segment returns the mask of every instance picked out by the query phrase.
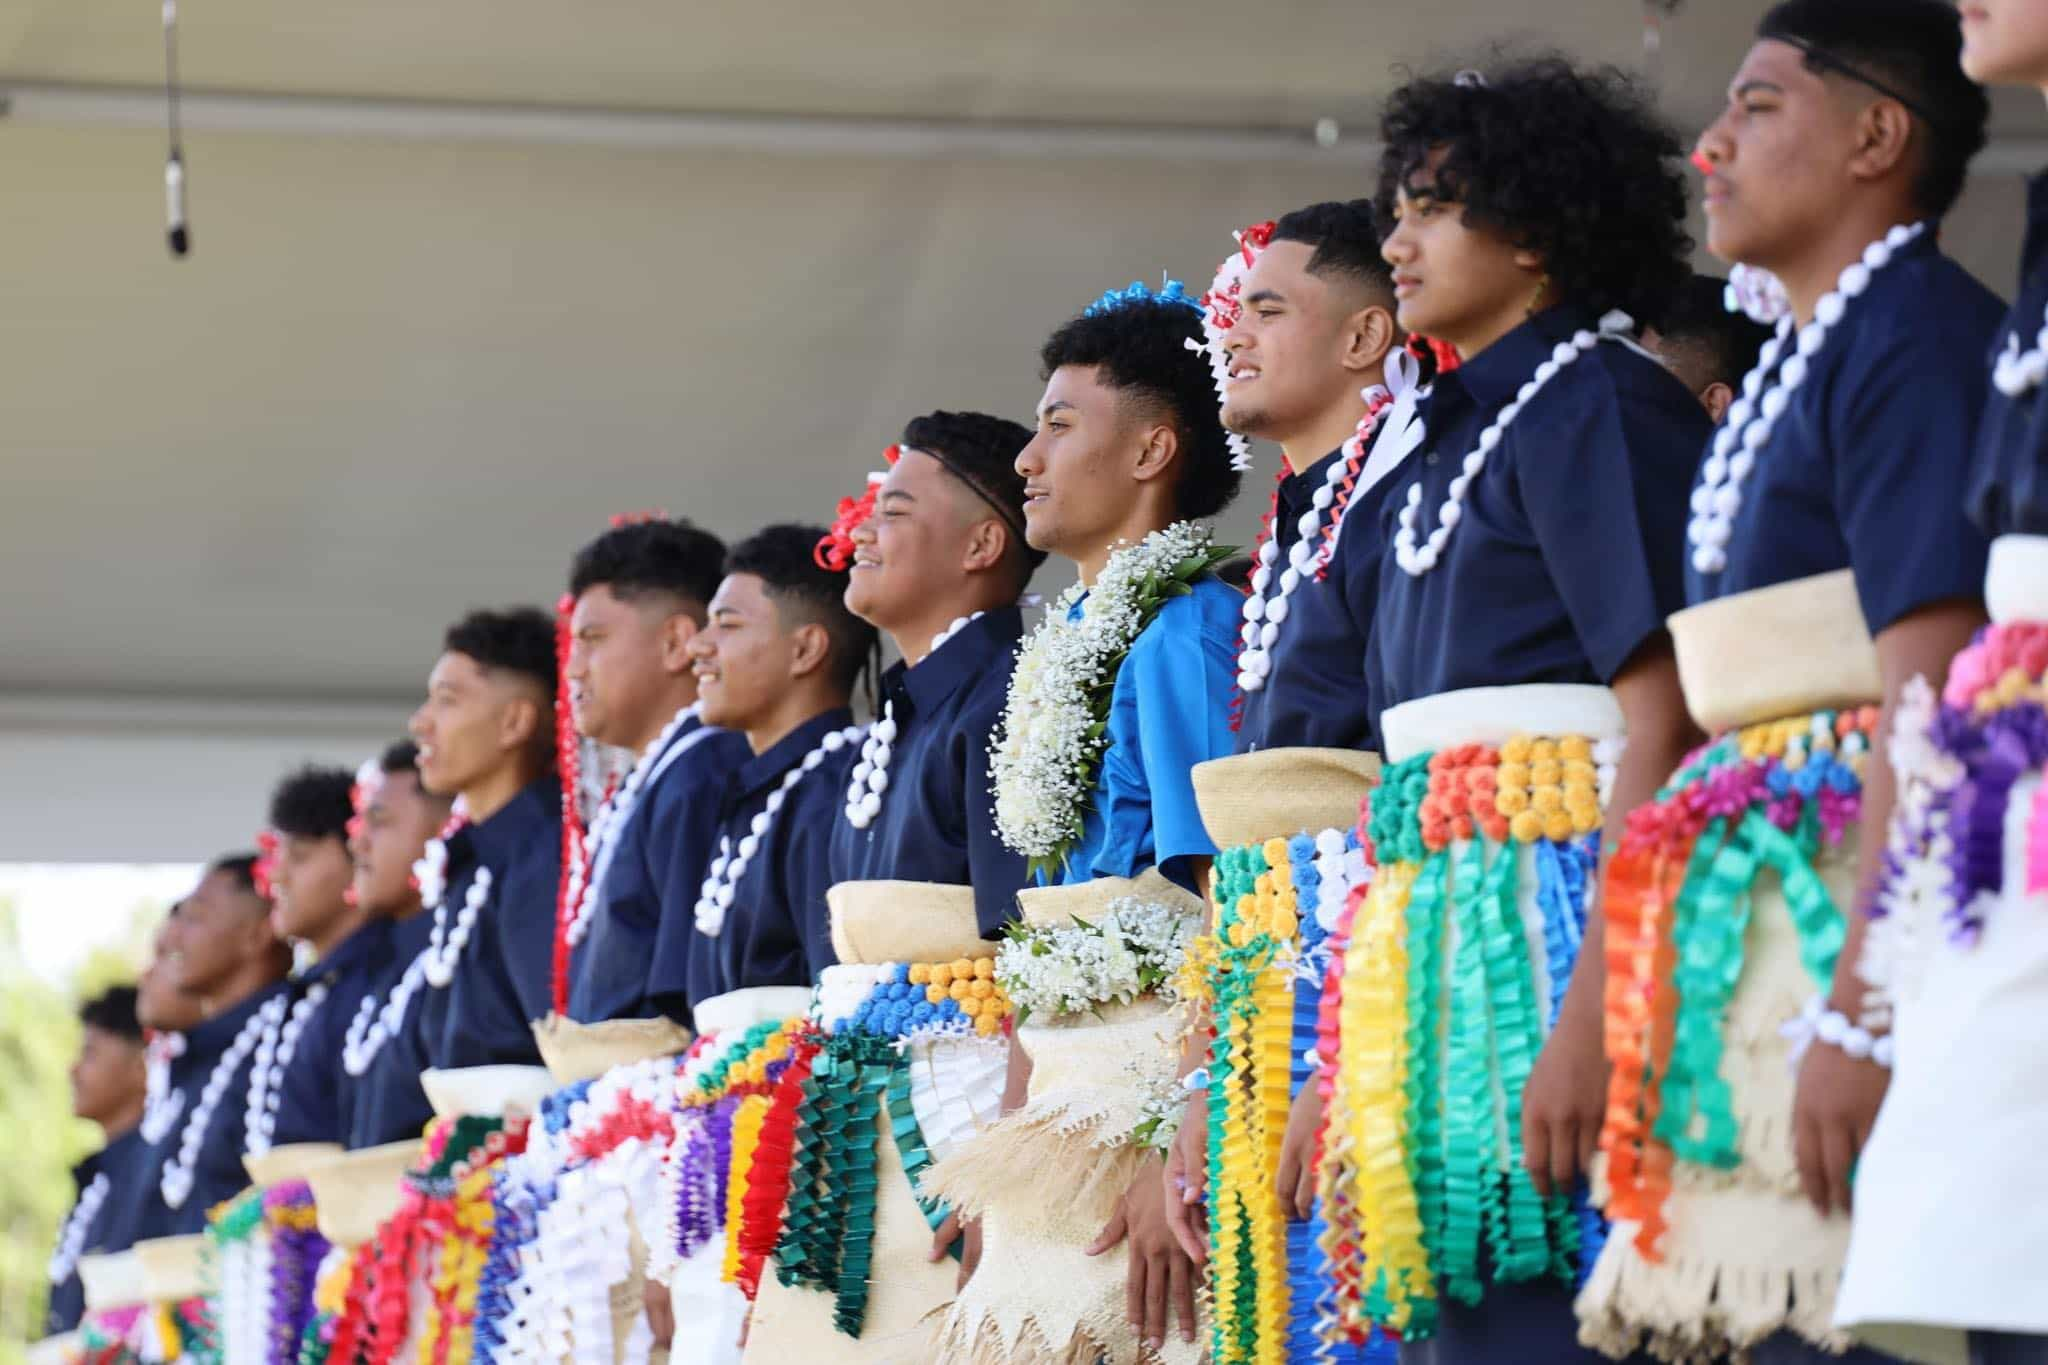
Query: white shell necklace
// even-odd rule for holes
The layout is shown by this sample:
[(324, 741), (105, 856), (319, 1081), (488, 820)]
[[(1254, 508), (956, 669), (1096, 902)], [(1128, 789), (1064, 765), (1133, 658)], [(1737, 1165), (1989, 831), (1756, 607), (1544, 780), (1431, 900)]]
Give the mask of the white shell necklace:
[(2044, 323), (2031, 348), (2022, 351), (2020, 337), (2016, 331), (2009, 336), (2007, 348), (1995, 359), (1992, 381), (2000, 393), (2010, 399), (2018, 399), (2048, 380), (2048, 317), (2044, 317)]
[(631, 820), (641, 796), (654, 779), (706, 732), (701, 730), (671, 752), (669, 747), (677, 731), (698, 714), (698, 706), (694, 703), (679, 710), (643, 752), (617, 791), (601, 805), (590, 823), (585, 857), (572, 864), (565, 901), (575, 907), (565, 931), (568, 944), (574, 948), (586, 935), (598, 903), (600, 890), (616, 850), (617, 839)]
[(285, 998), (282, 994), (262, 1007), (266, 1023), (257, 1047), (249, 1086), (245, 1115), (245, 1153), (260, 1157), (271, 1150), (281, 1098), (282, 1083), (304, 1029), (330, 993), (330, 982), (316, 979), (285, 1017)]
[(1395, 545), (1396, 560), (1403, 571), (1415, 578), (1427, 574), (1436, 566), (1452, 532), (1463, 515), (1463, 504), (1471, 483), (1483, 469), (1487, 456), (1499, 446), (1506, 430), (1534, 398), (1551, 381), (1602, 341), (1624, 341), (1635, 327), (1629, 315), (1616, 311), (1601, 317), (1597, 332), (1580, 329), (1570, 340), (1558, 343), (1534, 374), (1482, 432), (1475, 448), (1465, 455), (1460, 472), (1450, 482), (1445, 500), (1426, 541), (1418, 545), (1416, 529), (1423, 495), (1421, 480), (1412, 484), (1400, 515)]
[[(1925, 232), (1927, 223), (1894, 226), (1841, 272), (1836, 287), (1816, 303), (1813, 321), (1797, 331), (1796, 350), (1779, 365), (1796, 322), (1789, 316), (1779, 322), (1776, 335), (1765, 347), (1755, 368), (1744, 378), (1741, 395), (1730, 407), (1702, 465), (1700, 481), (1691, 494), (1692, 516), (1688, 526), (1692, 568), (1704, 576), (1724, 571), (1733, 524), (1742, 504), (1741, 489), (1795, 393), (1808, 377), (1811, 360), (1823, 349), (1830, 331), (1842, 321), (1849, 301), (1866, 292), (1875, 273), (1891, 263), (1898, 252)], [(1776, 370), (1775, 380), (1767, 389), (1763, 381)]]
[(183, 1092), (171, 1088), (170, 1064), (186, 1050), (187, 1042), (183, 1033), (169, 1032), (151, 1039), (146, 1052), (145, 1109), (139, 1128), (143, 1141), (152, 1145), (159, 1143), (169, 1132), (182, 1110), (184, 1102)]
[(429, 941), (416, 955), (381, 1006), (374, 993), (365, 993), (344, 1039), (343, 1064), (349, 1076), (361, 1076), (403, 1022), (411, 1000), (424, 985), (444, 989), (452, 979), (454, 967), (474, 931), (474, 925), (489, 894), (492, 878), (488, 867), (478, 866), (453, 929), (449, 932), (445, 902), (447, 843), (463, 822), (458, 815), (438, 837), (429, 840), (420, 859), (414, 865), (414, 874), (421, 887), (423, 910), (431, 909), (434, 916)]
[(721, 835), (719, 852), (703, 882), (695, 909), (695, 925), (701, 932), (714, 937), (720, 934), (728, 911), (736, 895), (736, 887), (773, 824), (788, 795), (804, 775), (816, 769), (826, 757), (861, 737), (864, 728), (856, 725), (827, 733), (822, 741), (787, 772), (778, 788), (771, 793), (763, 810), (753, 816), (748, 834), (742, 837), (735, 848), (730, 835)]
[(111, 1191), (112, 1183), (109, 1175), (103, 1171), (98, 1173), (82, 1192), (68, 1217), (47, 1268), (47, 1277), (50, 1284), (61, 1285), (70, 1279), (82, 1255), (92, 1226)]
[(275, 1018), (268, 1013), (275, 999), (251, 1015), (214, 1066), (194, 1108), (184, 1124), (177, 1153), (163, 1168), (159, 1189), (167, 1208), (179, 1210), (190, 1196), (194, 1184), (196, 1164), (214, 1113), (236, 1073), (254, 1050), (268, 1022)]
[[(860, 758), (851, 773), (844, 810), (847, 821), (857, 830), (865, 830), (879, 814), (889, 780), (888, 769), (899, 730), (894, 715), (894, 701), (885, 702), (882, 716), (870, 729), (861, 749)], [(976, 611), (969, 615), (957, 618), (933, 638), (925, 656), (927, 660), (956, 634), (986, 613)]]

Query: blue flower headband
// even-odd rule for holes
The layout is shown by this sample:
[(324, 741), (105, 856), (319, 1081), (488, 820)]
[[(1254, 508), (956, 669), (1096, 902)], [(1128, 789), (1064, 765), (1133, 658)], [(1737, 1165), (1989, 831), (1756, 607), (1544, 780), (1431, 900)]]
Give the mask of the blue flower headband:
[(1163, 287), (1155, 293), (1140, 281), (1134, 281), (1125, 290), (1108, 290), (1085, 310), (1083, 316), (1092, 317), (1117, 311), (1130, 306), (1154, 301), (1185, 306), (1198, 315), (1203, 315), (1202, 303), (1187, 294), (1182, 283), (1169, 277), (1163, 277)]

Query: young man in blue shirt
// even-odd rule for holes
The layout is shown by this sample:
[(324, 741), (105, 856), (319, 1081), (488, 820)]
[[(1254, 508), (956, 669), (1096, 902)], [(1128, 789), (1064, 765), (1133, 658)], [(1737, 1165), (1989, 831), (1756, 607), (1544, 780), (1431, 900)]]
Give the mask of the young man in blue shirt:
[(579, 1023), (642, 1017), (682, 1004), (651, 999), (649, 977), (664, 970), (654, 954), (664, 923), (689, 921), (707, 867), (724, 779), (749, 756), (744, 736), (703, 722), (689, 650), (721, 577), (726, 548), (716, 537), (682, 520), (645, 520), (620, 524), (581, 549), (571, 568), (569, 593), (574, 602), (564, 676), (576, 728), (584, 737), (633, 752), (636, 764), (590, 824), (584, 866), (567, 878), (568, 1016)]
[(72, 1169), (78, 1195), (62, 1227), (48, 1267), (50, 1291), (45, 1331), (52, 1336), (77, 1328), (84, 1312), (84, 1293), (75, 1268), (81, 1255), (122, 1252), (133, 1244), (136, 1201), (122, 1197), (137, 1179), (137, 1159), (146, 1145), (138, 1131), (144, 1105), (146, 1067), (142, 1030), (136, 1011), (137, 991), (132, 987), (113, 987), (81, 1006), (82, 1042), (70, 1073), (74, 1115), (101, 1127), (104, 1146)]

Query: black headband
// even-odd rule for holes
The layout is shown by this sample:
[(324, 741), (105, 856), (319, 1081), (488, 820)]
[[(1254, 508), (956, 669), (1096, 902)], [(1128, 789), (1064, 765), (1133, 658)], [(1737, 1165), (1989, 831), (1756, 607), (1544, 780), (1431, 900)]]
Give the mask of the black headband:
[(974, 474), (965, 468), (946, 452), (930, 447), (904, 443), (901, 448), (915, 450), (933, 459), (964, 484), (991, 508), (1017, 536), (1021, 548), (1030, 553), (1021, 512), (1008, 507)]
[(1940, 127), (1944, 122), (1922, 102), (1906, 95), (1847, 60), (1806, 39), (1775, 27), (1765, 26), (1757, 35), (1759, 39), (1782, 42), (1801, 51), (1809, 63), (1865, 86), (1897, 102), (1932, 126)]

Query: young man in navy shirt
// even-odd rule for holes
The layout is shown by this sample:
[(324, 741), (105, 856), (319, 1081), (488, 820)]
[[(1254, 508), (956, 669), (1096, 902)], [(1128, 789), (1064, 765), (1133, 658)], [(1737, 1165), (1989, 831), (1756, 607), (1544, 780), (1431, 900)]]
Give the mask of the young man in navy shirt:
[[(834, 959), (825, 894), (832, 881), (828, 850), (860, 742), (849, 705), (851, 690), (876, 647), (874, 629), (845, 609), (845, 576), (820, 567), (813, 553), (826, 532), (814, 526), (776, 524), (732, 548), (705, 627), (690, 642), (704, 722), (744, 733), (752, 757), (727, 776), (720, 798), (715, 852), (689, 917), (664, 921), (655, 991), (672, 995), (677, 965), (687, 974), (684, 992), (691, 1008), (714, 997), (750, 987), (808, 987)], [(694, 934), (686, 951), (673, 949), (673, 934)]]
[(369, 929), (385, 941), (378, 966), (364, 990), (353, 990), (339, 997), (340, 1008), (317, 1022), (330, 1041), (315, 1046), (326, 1055), (343, 1059), (337, 1072), (344, 1113), (344, 1143), (353, 1150), (416, 1137), (432, 1115), (416, 1072), (397, 1067), (373, 1068), (360, 1077), (347, 1069), (346, 1036), (366, 998), (381, 1005), (427, 943), (433, 916), (424, 914), (413, 867), (450, 818), (452, 799), (428, 793), (420, 783), (415, 742), (406, 738), (387, 747), (376, 763), (359, 775), (359, 814), (351, 828), (352, 888), (357, 904), (372, 917)]
[(685, 521), (651, 520), (618, 525), (579, 551), (570, 573), (571, 643), (563, 672), (577, 730), (587, 738), (633, 752), (636, 766), (592, 821), (585, 868), (570, 876), (568, 1015), (580, 1023), (641, 1017), (661, 1011), (647, 988), (663, 923), (688, 923), (707, 867), (723, 782), (750, 754), (743, 735), (703, 723), (689, 651), (722, 575), (725, 550), (719, 539)]
[(284, 939), (307, 944), (314, 963), (294, 976), (285, 997), (273, 1003), (248, 1094), (250, 1128), (245, 1137), (248, 1152), (259, 1155), (275, 1145), (342, 1142), (346, 1135), (339, 1046), (350, 1015), (389, 961), (388, 929), (352, 895), (353, 865), (347, 845), (356, 777), (342, 769), (308, 767), (286, 777), (274, 791), (268, 816), (276, 847), (268, 862), (275, 928)]
[(1726, 282), (1709, 275), (1696, 273), (1678, 294), (1661, 327), (1645, 331), (1644, 342), (1700, 401), (1711, 420), (1718, 423), (1737, 397), (1743, 377), (1753, 368), (1771, 330), (1726, 306)]
[(158, 1198), (141, 1216), (137, 1240), (201, 1232), (211, 1206), (239, 1192), (248, 1183), (242, 1165), (248, 1083), (263, 1025), (260, 1010), (282, 992), (291, 952), (271, 927), (269, 901), (255, 889), (255, 855), (233, 855), (213, 862), (172, 920), (165, 938), (166, 960), (178, 990), (199, 1000), (202, 1021), (185, 1031), (183, 1051), (170, 1062), (170, 1092), (179, 1112), (153, 1144)]
[(1028, 883), (1023, 859), (1000, 843), (993, 818), (988, 740), (1003, 709), (1023, 623), (1017, 601), (1044, 556), (1023, 540), (1023, 481), (1013, 466), (1031, 432), (1015, 423), (977, 413), (938, 412), (910, 421), (868, 518), (852, 531), (845, 603), (854, 614), (890, 635), (903, 659), (881, 678), (882, 712), (860, 751), (832, 832), (830, 871), (833, 881), (902, 880), (973, 886), (983, 938), (994, 940), (1015, 916), (1015, 892)]
[(138, 1131), (145, 1096), (145, 1059), (142, 1030), (136, 1012), (137, 990), (132, 987), (113, 987), (81, 1007), (82, 1043), (70, 1072), (74, 1115), (101, 1127), (104, 1146), (72, 1169), (77, 1195), (49, 1264), (50, 1292), (45, 1332), (55, 1336), (76, 1329), (84, 1312), (83, 1288), (75, 1270), (80, 1255), (124, 1252), (134, 1241), (135, 1200), (119, 1198), (136, 1179), (137, 1159), (146, 1145)]

